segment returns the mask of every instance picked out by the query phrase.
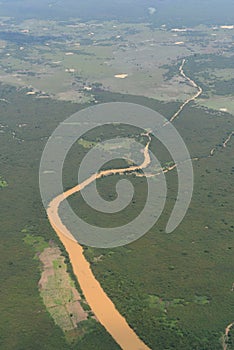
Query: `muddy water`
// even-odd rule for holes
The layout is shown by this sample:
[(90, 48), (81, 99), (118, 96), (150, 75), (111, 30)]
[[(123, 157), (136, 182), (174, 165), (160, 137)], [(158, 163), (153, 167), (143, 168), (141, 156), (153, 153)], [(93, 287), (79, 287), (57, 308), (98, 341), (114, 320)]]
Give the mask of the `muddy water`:
[(121, 174), (126, 172), (130, 172), (147, 167), (150, 163), (150, 158), (148, 150), (150, 140), (144, 150), (144, 162), (139, 166), (134, 166), (127, 168), (106, 170), (93, 175), (82, 183), (78, 185), (58, 196), (51, 201), (47, 210), (47, 214), (50, 222), (69, 255), (73, 270), (85, 297), (89, 305), (96, 317), (123, 350), (150, 350), (130, 327), (123, 316), (118, 311), (113, 303), (104, 291), (100, 284), (95, 277), (92, 271), (89, 263), (85, 258), (82, 246), (77, 243), (73, 238), (72, 234), (62, 222), (59, 216), (58, 211), (60, 205), (64, 199), (81, 190), (97, 179), (103, 176), (107, 176), (113, 174)]

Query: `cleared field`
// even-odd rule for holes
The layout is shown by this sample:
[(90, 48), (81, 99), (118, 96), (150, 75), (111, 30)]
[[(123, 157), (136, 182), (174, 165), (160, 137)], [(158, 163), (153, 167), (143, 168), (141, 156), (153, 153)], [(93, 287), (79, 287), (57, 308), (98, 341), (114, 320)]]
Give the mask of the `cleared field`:
[[(178, 74), (173, 76), (169, 79), (164, 79), (169, 67), (178, 66), (184, 57), (189, 57), (195, 54), (211, 54), (217, 53), (221, 44), (225, 49), (231, 38), (231, 34), (220, 30), (214, 31), (217, 37), (213, 38), (214, 29), (204, 26), (198, 26), (191, 31), (189, 30), (175, 32), (164, 28), (152, 28), (144, 24), (133, 25), (115, 22), (106, 22), (102, 24), (92, 23), (83, 24), (79, 22), (68, 24), (57, 23), (53, 21), (44, 21), (30, 20), (20, 24), (17, 30), (28, 30), (32, 38), (30, 44), (22, 42), (22, 46), (15, 44), (13, 33), (10, 44), (7, 40), (2, 48), (2, 57), (1, 80), (10, 83), (33, 88), (44, 92), (54, 98), (69, 100), (74, 102), (85, 103), (93, 101), (92, 91), (88, 92), (83, 88), (94, 84), (112, 92), (120, 92), (128, 94), (143, 95), (165, 101), (182, 101), (193, 92), (192, 88), (184, 82)], [(213, 76), (225, 78), (230, 72), (226, 69), (212, 72)], [(125, 73), (125, 79), (116, 79), (115, 75), (120, 76)], [(182, 41), (184, 45), (176, 45)], [(26, 40), (21, 34), (21, 40)], [(205, 43), (200, 40), (205, 38)]]
[(224, 96), (219, 96), (215, 95), (217, 96), (211, 96), (210, 98), (206, 99), (200, 99), (197, 102), (198, 105), (207, 107), (208, 108), (216, 110), (225, 111), (234, 115), (234, 103), (233, 96), (228, 97)]
[(76, 329), (79, 322), (86, 320), (90, 314), (82, 309), (81, 302), (82, 300), (78, 292), (75, 287), (74, 283), (67, 272), (67, 268), (60, 250), (58, 247), (48, 247), (38, 256), (43, 265), (43, 269), (39, 283), (40, 293), (47, 309), (52, 316), (56, 324), (65, 332)]

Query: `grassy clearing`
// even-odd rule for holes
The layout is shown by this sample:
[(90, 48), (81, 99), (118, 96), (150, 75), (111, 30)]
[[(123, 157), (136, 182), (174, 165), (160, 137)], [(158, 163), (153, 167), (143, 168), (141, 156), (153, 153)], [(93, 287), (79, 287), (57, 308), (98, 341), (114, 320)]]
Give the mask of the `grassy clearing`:
[(225, 108), (226, 108), (228, 113), (234, 114), (234, 101), (232, 96), (228, 97), (224, 96), (220, 96), (214, 95), (216, 96), (211, 96), (207, 99), (199, 99), (196, 103), (201, 106), (204, 106), (211, 109), (215, 110), (219, 110)]
[(8, 187), (8, 183), (7, 182), (4, 178), (0, 176), (0, 188), (4, 188)]
[[(27, 233), (25, 237), (23, 239), (26, 244), (30, 246), (34, 249), (36, 253), (36, 257), (38, 258), (38, 254), (42, 253), (45, 249), (49, 247), (49, 243), (45, 241), (45, 239), (44, 238), (40, 236), (36, 236), (29, 233)], [(29, 231), (26, 229), (24, 229), (20, 232), (25, 233)]]
[(196, 296), (195, 299), (195, 303), (196, 303), (200, 305), (205, 305), (210, 303), (209, 297), (205, 296)]
[[(65, 332), (71, 331), (76, 329), (79, 322), (86, 320), (89, 316), (89, 312), (84, 310), (81, 305), (81, 297), (77, 291), (73, 282), (67, 271), (67, 266), (61, 253), (58, 247), (50, 247), (44, 249), (42, 253), (38, 256), (43, 264), (43, 269), (39, 283), (40, 289), (40, 293), (43, 299), (45, 305), (54, 320), (55, 323)], [(76, 335), (80, 335), (78, 331)]]
[(89, 141), (82, 138), (80, 138), (77, 142), (77, 143), (86, 149), (90, 149), (97, 145), (98, 144), (94, 141)]
[[(67, 266), (59, 248), (53, 244), (47, 243), (43, 237), (29, 234), (29, 229), (25, 228), (20, 232), (27, 233), (23, 240), (27, 245), (31, 246), (36, 253), (35, 258), (40, 260), (42, 263), (41, 277), (38, 283), (41, 296), (46, 308), (53, 319), (56, 325), (58, 325), (66, 335), (66, 339), (69, 341), (73, 341), (82, 335), (83, 335), (84, 331), (78, 330), (78, 324), (90, 317), (90, 309), (85, 303), (76, 289), (74, 282), (67, 271)], [(86, 309), (81, 305), (86, 305)]]

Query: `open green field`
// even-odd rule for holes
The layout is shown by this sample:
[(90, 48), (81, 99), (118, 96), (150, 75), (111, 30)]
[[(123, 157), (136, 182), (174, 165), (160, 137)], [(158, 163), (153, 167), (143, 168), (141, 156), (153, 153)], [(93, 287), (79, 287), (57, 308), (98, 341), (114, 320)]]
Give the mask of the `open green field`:
[[(178, 70), (183, 58), (188, 59), (186, 65), (189, 71), (193, 71), (195, 80), (204, 85), (209, 83), (206, 87), (205, 96), (212, 101), (203, 104), (216, 108), (216, 104), (212, 102), (216, 95), (229, 95), (233, 98), (233, 82), (231, 78), (233, 71), (232, 44), (233, 29), (223, 29), (219, 26), (211, 26), (199, 25), (193, 28), (172, 28), (165, 26), (156, 27), (145, 23), (122, 23), (118, 21), (92, 22), (83, 23), (79, 20), (61, 21), (45, 21), (34, 19), (18, 22), (11, 19), (2, 21), (3, 29), (0, 33), (1, 49), (0, 81), (23, 87), (27, 86), (31, 91), (35, 91), (38, 97), (49, 97), (81, 103), (86, 103), (94, 100), (93, 88), (100, 87), (108, 91), (149, 97), (168, 102), (175, 101), (182, 101), (195, 92), (193, 87), (185, 82)], [(3, 30), (7, 25), (13, 27), (11, 31)], [(122, 74), (127, 74), (124, 79), (114, 77)]]

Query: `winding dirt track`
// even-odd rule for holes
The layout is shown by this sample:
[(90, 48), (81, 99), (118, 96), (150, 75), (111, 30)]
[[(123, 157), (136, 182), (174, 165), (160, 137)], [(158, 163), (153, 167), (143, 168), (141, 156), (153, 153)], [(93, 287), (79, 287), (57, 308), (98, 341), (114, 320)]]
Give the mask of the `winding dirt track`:
[[(47, 214), (51, 225), (61, 241), (69, 255), (73, 270), (86, 299), (93, 312), (99, 321), (106, 329), (123, 350), (151, 350), (136, 334), (127, 323), (124, 317), (118, 311), (113, 303), (107, 295), (94, 275), (91, 269), (89, 262), (85, 259), (82, 246), (77, 243), (70, 232), (62, 222), (59, 216), (58, 211), (60, 204), (71, 195), (80, 191), (94, 181), (104, 176), (134, 172), (146, 168), (150, 163), (149, 146), (151, 139), (148, 132), (146, 135), (149, 140), (144, 150), (144, 162), (139, 166), (133, 166), (128, 168), (114, 169), (102, 171), (92, 176), (80, 184), (59, 195), (50, 202), (47, 210)], [(195, 82), (185, 75), (183, 68), (186, 60), (183, 60), (180, 69), (180, 74), (191, 84), (198, 89), (197, 93), (183, 103), (175, 114), (171, 117), (170, 122), (174, 121), (189, 102), (193, 101), (201, 95), (202, 90)], [(176, 164), (163, 171), (166, 172), (173, 170), (176, 166)], [(226, 328), (226, 333), (229, 333), (232, 324)], [(226, 143), (231, 139), (232, 133), (230, 137), (222, 147), (226, 147)]]

